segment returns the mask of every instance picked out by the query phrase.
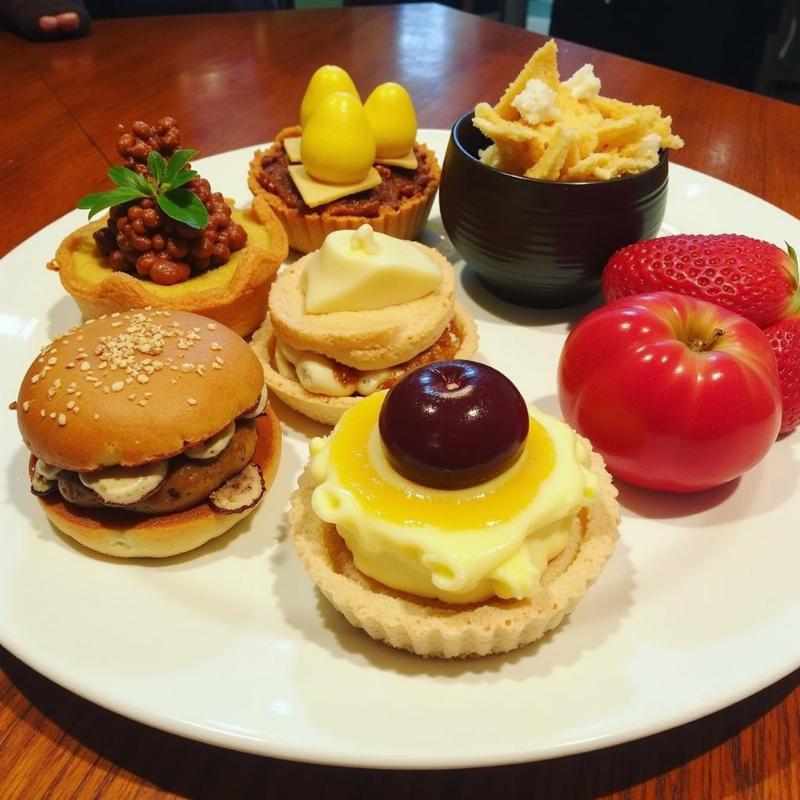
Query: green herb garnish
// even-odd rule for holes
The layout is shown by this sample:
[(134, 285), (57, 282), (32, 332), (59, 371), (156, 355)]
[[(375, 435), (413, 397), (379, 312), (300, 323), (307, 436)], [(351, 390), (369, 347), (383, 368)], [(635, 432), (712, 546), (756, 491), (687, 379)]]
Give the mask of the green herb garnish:
[(106, 174), (117, 187), (109, 191), (86, 195), (78, 201), (77, 208), (89, 210), (89, 220), (101, 210), (137, 199), (148, 198), (155, 200), (160, 209), (171, 218), (196, 229), (206, 228), (208, 221), (208, 213), (204, 205), (194, 193), (182, 186), (196, 177), (198, 172), (184, 167), (199, 151), (188, 149), (179, 149), (166, 161), (155, 149), (148, 154), (148, 168), (153, 178), (143, 177), (127, 167), (111, 167)]

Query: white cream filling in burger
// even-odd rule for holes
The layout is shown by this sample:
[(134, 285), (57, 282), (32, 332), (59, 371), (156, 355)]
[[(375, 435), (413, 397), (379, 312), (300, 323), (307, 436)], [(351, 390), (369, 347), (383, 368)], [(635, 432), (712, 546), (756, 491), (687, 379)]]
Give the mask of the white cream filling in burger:
[(197, 445), (190, 447), (183, 451), (183, 455), (191, 459), (206, 460), (216, 457), (222, 453), (228, 445), (233, 437), (236, 429), (235, 422), (232, 422), (217, 434), (205, 441)]
[[(144, 499), (157, 490), (169, 473), (169, 459), (132, 467), (113, 466), (102, 470), (76, 473), (82, 484), (93, 491), (106, 503), (117, 506), (131, 505)], [(206, 440), (183, 451), (182, 455), (195, 460), (209, 460), (220, 456), (231, 442), (236, 430), (235, 419), (218, 433)], [(31, 480), (31, 489), (38, 494), (45, 494), (54, 489), (61, 469), (37, 458)], [(264, 413), (268, 400), (267, 386), (263, 386), (257, 403), (252, 410), (239, 416), (243, 419), (253, 419)]]
[(78, 477), (83, 485), (92, 490), (107, 503), (117, 505), (127, 505), (140, 501), (156, 490), (166, 477), (168, 472), (168, 459), (133, 467), (114, 466), (91, 473), (78, 473)]

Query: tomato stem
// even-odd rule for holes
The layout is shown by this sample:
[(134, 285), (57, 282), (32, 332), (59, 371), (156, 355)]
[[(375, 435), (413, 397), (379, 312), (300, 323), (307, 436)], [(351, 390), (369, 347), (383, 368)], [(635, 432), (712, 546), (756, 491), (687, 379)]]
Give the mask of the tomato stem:
[(714, 332), (708, 339), (704, 340), (700, 338), (693, 338), (688, 344), (690, 349), (695, 352), (707, 352), (713, 349), (715, 344), (725, 333), (723, 329), (719, 328), (715, 328)]

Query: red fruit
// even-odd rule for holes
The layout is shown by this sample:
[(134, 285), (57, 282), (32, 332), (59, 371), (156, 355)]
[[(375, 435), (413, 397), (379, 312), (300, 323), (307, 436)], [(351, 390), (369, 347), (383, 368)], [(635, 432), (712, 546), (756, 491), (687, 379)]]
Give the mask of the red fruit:
[(777, 362), (783, 409), (780, 434), (787, 433), (795, 429), (800, 423), (800, 317), (792, 316), (768, 326), (764, 331), (768, 338), (775, 354)]
[(800, 311), (800, 297), (796, 254), (789, 245), (787, 253), (772, 244), (737, 234), (701, 235), (685, 234), (652, 239), (630, 245), (616, 252), (606, 264), (602, 278), (603, 293), (607, 302), (634, 294), (666, 290), (712, 302), (735, 312), (764, 327), (787, 315)]

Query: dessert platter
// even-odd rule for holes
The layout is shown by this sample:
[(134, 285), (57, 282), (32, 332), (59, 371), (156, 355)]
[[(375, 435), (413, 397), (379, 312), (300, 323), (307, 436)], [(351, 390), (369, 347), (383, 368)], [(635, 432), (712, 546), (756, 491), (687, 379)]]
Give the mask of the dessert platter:
[[(325, 173), (325, 141), (285, 156), (271, 143), (192, 160), (192, 184), (225, 235), (206, 238), (162, 217), (138, 248), (145, 221), (182, 197), (156, 176), (179, 150), (168, 123), (137, 132), (170, 140), (162, 165), (134, 151), (130, 169), (146, 179), (111, 199), (140, 206), (121, 231), (114, 274), (122, 287), (144, 272), (184, 270), (181, 281), (143, 288), (158, 302), (103, 309), (104, 317), (81, 325), (88, 302), (120, 302), (132, 292), (99, 288), (86, 237), (115, 225), (91, 222), (77, 209), (45, 228), (2, 259), (8, 287), (0, 302), (0, 330), (7, 400), (16, 407), (1, 420), (5, 479), (0, 497), (0, 644), (44, 675), (93, 702), (163, 730), (233, 749), (303, 761), (384, 768), (443, 768), (515, 763), (588, 751), (656, 733), (718, 710), (763, 688), (799, 666), (800, 595), (796, 590), (799, 445), (768, 338), (787, 310), (758, 308), (766, 334), (730, 309), (677, 294), (643, 296), (631, 255), (615, 257), (603, 277), (603, 292), (618, 299), (547, 309), (516, 305), (498, 297), (453, 247), (434, 196), (453, 144), (449, 131), (411, 127), (364, 157), (355, 147), (346, 176)], [(480, 159), (520, 180), (616, 180), (620, 162), (657, 170), (663, 147), (680, 147), (665, 118), (644, 106), (636, 147), (625, 150), (617, 100), (597, 104), (604, 145), (577, 138), (566, 122), (587, 115), (575, 98), (597, 96), (591, 69), (559, 83), (553, 47), (537, 52), (497, 106), (478, 105), (475, 125), (493, 140)], [(737, 383), (739, 418), (731, 409), (707, 414), (670, 396), (671, 417), (700, 422), (667, 436), (623, 424), (656, 412), (620, 403), (644, 381), (659, 396), (658, 374), (627, 373), (603, 315), (619, 307), (629, 320), (686, 319), (691, 350), (714, 353), (714, 371)], [(660, 237), (737, 233), (769, 242), (800, 241), (800, 222), (762, 199), (673, 163)], [(391, 211), (359, 206), (359, 213), (318, 213), (304, 195), (300, 213), (268, 195), (276, 160), (299, 167), (301, 183), (355, 184), (387, 176), (387, 161), (423, 164), (424, 181)], [(221, 248), (255, 251), (261, 322), (240, 299), (226, 305), (224, 288), (245, 259)], [(322, 72), (306, 95), (319, 104), (332, 83), (339, 106), (325, 110), (363, 123), (347, 76)], [(386, 102), (407, 122), (406, 98), (389, 84), (366, 103), (377, 132)], [(462, 409), (469, 447), (432, 446)], [(721, 328), (749, 353), (730, 366)], [(171, 231), (172, 263), (152, 246), (161, 229)], [(280, 131), (278, 145), (311, 128), (315, 110), (304, 110), (303, 128)], [(388, 279), (370, 282), (352, 266), (365, 260)], [(658, 458), (645, 448), (633, 463), (631, 441), (659, 441)], [(499, 417), (474, 412), (484, 395), (500, 405)], [(707, 450), (709, 438), (739, 445)], [(68, 261), (82, 252), (77, 279)], [(174, 286), (178, 305), (162, 304)], [(60, 275), (44, 268), (55, 257)]]

